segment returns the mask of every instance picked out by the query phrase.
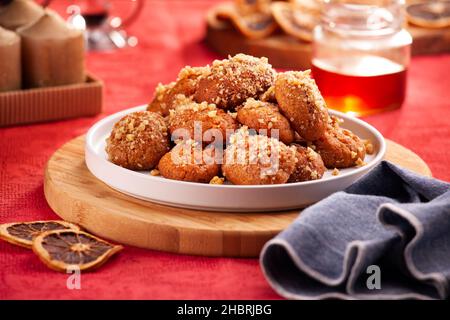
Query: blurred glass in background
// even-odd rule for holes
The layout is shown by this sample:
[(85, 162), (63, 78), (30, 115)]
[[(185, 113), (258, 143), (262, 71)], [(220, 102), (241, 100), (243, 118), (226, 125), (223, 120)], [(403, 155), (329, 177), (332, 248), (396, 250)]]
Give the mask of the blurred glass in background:
[[(69, 16), (67, 21), (75, 28), (85, 30), (87, 49), (91, 51), (108, 51), (129, 46), (133, 47), (137, 45), (138, 41), (136, 37), (128, 35), (124, 28), (128, 27), (135, 22), (141, 11), (144, 4), (144, 0), (68, 0), (66, 12)], [(52, 0), (43, 0), (43, 5), (48, 5), (52, 3)], [(116, 12), (125, 12), (125, 16), (115, 16)]]

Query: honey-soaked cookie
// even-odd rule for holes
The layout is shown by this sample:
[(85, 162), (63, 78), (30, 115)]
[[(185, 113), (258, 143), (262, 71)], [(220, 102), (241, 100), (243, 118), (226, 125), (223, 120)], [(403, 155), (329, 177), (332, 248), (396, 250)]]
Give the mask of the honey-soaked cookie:
[(129, 114), (118, 121), (114, 126), (110, 135), (107, 140), (106, 151), (111, 162), (120, 166), (133, 170), (148, 170), (154, 168), (160, 159), (170, 148), (170, 143), (167, 126), (162, 116), (156, 113), (147, 111), (142, 111)]
[(242, 54), (237, 55), (221, 61), (215, 60), (211, 67), (211, 71), (208, 76), (203, 77), (199, 80), (198, 89), (194, 96), (194, 100), (198, 102), (206, 102), (216, 104), (218, 108), (229, 109), (233, 109), (241, 104), (249, 98), (256, 98), (267, 90), (274, 82), (276, 73), (266, 58), (257, 58)]
[(310, 76), (310, 70), (302, 72), (291, 71), (278, 74), (275, 84), (275, 95), (280, 109), (286, 118), (288, 118), (294, 130), (303, 138), (308, 141), (318, 140), (325, 133), (328, 121), (328, 113), (326, 104), (315, 82)]
[(243, 127), (230, 137), (230, 143), (227, 147), (224, 153), (224, 162), (222, 165), (222, 172), (226, 179), (234, 184), (241, 185), (283, 184), (287, 182), (295, 167), (296, 152), (295, 147), (289, 147), (280, 141), (263, 135), (251, 135), (247, 127)]
[(321, 156), (312, 149), (308, 147), (304, 147), (296, 144), (296, 156), (297, 160), (295, 169), (289, 178), (288, 182), (300, 182), (321, 179), (323, 176), (326, 168), (322, 159)]
[[(176, 140), (179, 136), (184, 138), (188, 137), (204, 143), (217, 142), (225, 142), (227, 137), (227, 130), (229, 135), (237, 128), (237, 124), (234, 118), (228, 113), (221, 109), (217, 108), (215, 104), (203, 102), (201, 103), (192, 102), (181, 104), (171, 111), (169, 117), (169, 131), (172, 136), (172, 140)], [(216, 140), (216, 138), (221, 138), (221, 140)]]
[(213, 147), (209, 147), (202, 149), (202, 144), (191, 139), (190, 139), (179, 143), (169, 152), (162, 157), (158, 165), (159, 173), (166, 178), (176, 180), (193, 182), (208, 183), (220, 173), (220, 160), (222, 155), (218, 153), (218, 157), (216, 160), (216, 149)]
[(155, 91), (155, 95), (151, 103), (148, 106), (146, 110), (159, 113), (164, 116), (169, 115), (170, 110), (174, 108), (176, 100), (179, 96), (188, 97), (192, 96), (197, 90), (199, 79), (209, 73), (209, 67), (195, 67), (185, 66), (180, 72), (176, 81), (166, 85), (160, 84), (157, 87)]
[[(234, 132), (237, 127), (237, 123), (233, 117), (222, 109), (217, 108), (214, 104), (209, 104), (205, 102), (199, 103), (189, 101), (178, 105), (175, 109), (171, 110), (169, 117), (169, 130), (174, 141), (178, 138), (176, 137), (191, 138), (204, 143), (216, 142), (226, 142), (227, 130)], [(220, 141), (216, 140), (216, 138), (221, 138)]]
[(277, 106), (271, 103), (259, 101), (251, 98), (245, 102), (243, 106), (238, 109), (237, 114), (237, 121), (251, 129), (260, 130), (264, 130), (268, 137), (273, 137), (273, 132), (276, 132), (277, 138), (285, 144), (291, 144), (294, 140), (294, 132), (290, 125), (288, 120), (281, 114)]
[(147, 107), (147, 111), (155, 112), (165, 116), (168, 114), (169, 106), (171, 106), (172, 100), (174, 96), (171, 94), (172, 90), (175, 85), (175, 82), (170, 82), (172, 83), (166, 84), (159, 83), (155, 89), (154, 97)]
[(345, 168), (363, 164), (366, 152), (364, 142), (359, 137), (349, 130), (341, 128), (337, 125), (333, 126), (329, 126), (326, 132), (322, 137), (315, 141), (314, 141), (312, 146), (318, 154), (319, 153), (324, 163), (327, 168)]

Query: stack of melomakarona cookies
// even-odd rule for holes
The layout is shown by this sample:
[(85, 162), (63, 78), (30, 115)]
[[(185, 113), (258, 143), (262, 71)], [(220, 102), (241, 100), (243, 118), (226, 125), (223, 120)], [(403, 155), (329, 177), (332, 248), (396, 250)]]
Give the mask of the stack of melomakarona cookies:
[(120, 166), (133, 170), (151, 170), (151, 175), (161, 175), (166, 178), (184, 181), (220, 184), (227, 180), (234, 184), (279, 184), (321, 179), (327, 167), (337, 174), (337, 169), (363, 165), (366, 152), (365, 144), (353, 132), (339, 127), (340, 119), (329, 115), (325, 103), (309, 71), (277, 73), (265, 58), (256, 58), (242, 53), (205, 67), (186, 67), (181, 70), (176, 81), (165, 85), (160, 84), (156, 89), (153, 100), (145, 111), (131, 113), (116, 123), (107, 142), (106, 150), (110, 161)]

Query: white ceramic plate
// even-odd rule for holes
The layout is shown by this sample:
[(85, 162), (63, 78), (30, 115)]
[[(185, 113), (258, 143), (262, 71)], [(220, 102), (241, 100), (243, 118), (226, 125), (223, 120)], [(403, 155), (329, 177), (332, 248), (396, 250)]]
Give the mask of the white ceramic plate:
[(145, 106), (140, 106), (116, 113), (101, 120), (91, 127), (86, 136), (85, 157), (87, 166), (93, 175), (111, 187), (121, 192), (143, 200), (179, 207), (215, 211), (253, 212), (258, 211), (277, 211), (304, 207), (320, 200), (337, 191), (343, 190), (381, 161), (385, 153), (386, 145), (383, 137), (377, 130), (368, 124), (356, 118), (332, 110), (328, 112), (344, 119), (343, 127), (349, 129), (363, 139), (370, 139), (374, 147), (374, 155), (366, 155), (365, 161), (367, 165), (357, 168), (341, 169), (338, 176), (331, 175), (331, 170), (327, 171), (322, 179), (313, 181), (276, 185), (239, 186), (235, 185), (213, 185), (172, 180), (157, 176), (152, 176), (147, 172), (137, 172), (126, 169), (109, 162), (105, 150), (106, 140), (116, 122), (128, 113), (145, 110)]

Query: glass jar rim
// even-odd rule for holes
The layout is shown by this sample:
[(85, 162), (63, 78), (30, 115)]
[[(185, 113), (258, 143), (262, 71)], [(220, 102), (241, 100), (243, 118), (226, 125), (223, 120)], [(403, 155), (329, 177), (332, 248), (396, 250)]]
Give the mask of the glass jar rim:
[(404, 22), (404, 15), (403, 0), (379, 0), (386, 5), (375, 5), (376, 2), (366, 3), (360, 0), (325, 0), (321, 16), (321, 25), (328, 30), (333, 32), (355, 36), (382, 36), (391, 34), (397, 32), (402, 29)]

